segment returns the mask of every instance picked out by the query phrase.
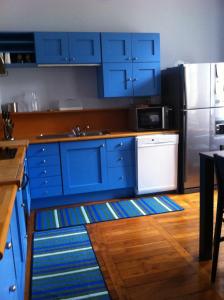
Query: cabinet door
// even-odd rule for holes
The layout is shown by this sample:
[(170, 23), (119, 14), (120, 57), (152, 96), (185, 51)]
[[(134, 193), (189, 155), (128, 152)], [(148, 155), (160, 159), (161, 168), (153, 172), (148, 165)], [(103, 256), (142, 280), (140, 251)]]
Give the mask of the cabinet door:
[(0, 296), (1, 300), (18, 300), (18, 292), (16, 278), (14, 264), (14, 260), (12, 250), (12, 243), (10, 230), (9, 230), (5, 249), (3, 258), (0, 261)]
[(61, 156), (62, 166), (63, 182), (64, 194), (73, 194), (89, 192), (95, 191), (99, 191), (105, 189), (107, 184), (106, 154), (105, 145), (105, 140), (98, 140), (94, 141), (72, 142), (60, 143), (61, 151)]
[(37, 64), (63, 64), (68, 63), (69, 57), (69, 52), (68, 37), (67, 33), (59, 32), (60, 33), (54, 32), (37, 32), (36, 31), (35, 36), (36, 59)]
[(159, 62), (160, 60), (160, 35), (156, 33), (133, 33), (132, 36), (132, 58), (133, 62)]
[(134, 64), (133, 65), (133, 82), (134, 96), (144, 96), (159, 95), (160, 91), (160, 64), (158, 63), (136, 63)]
[(132, 64), (130, 63), (106, 63), (102, 65), (103, 79), (103, 96), (106, 97), (126, 97), (133, 96), (132, 77)]
[(23, 299), (24, 294), (25, 274), (25, 266), (26, 260), (27, 244), (26, 229), (25, 222), (24, 209), (22, 206), (22, 191), (18, 191), (17, 194), (11, 220), (11, 224), (12, 246), (15, 265), (16, 276), (17, 282), (17, 289), (18, 291), (19, 299)]
[(101, 62), (100, 45), (100, 35), (101, 34), (92, 32), (92, 33), (85, 32), (81, 33), (76, 32), (72, 33), (68, 33), (69, 39), (70, 62), (70, 63), (79, 64), (98, 64)]
[(130, 62), (132, 61), (131, 48), (131, 33), (101, 33), (101, 37), (102, 57), (102, 61), (105, 62)]
[(29, 217), (30, 214), (31, 206), (30, 186), (30, 182), (28, 174), (27, 157), (25, 160), (24, 169), (23, 186), (22, 193), (23, 201), (23, 205), (25, 205), (25, 210)]

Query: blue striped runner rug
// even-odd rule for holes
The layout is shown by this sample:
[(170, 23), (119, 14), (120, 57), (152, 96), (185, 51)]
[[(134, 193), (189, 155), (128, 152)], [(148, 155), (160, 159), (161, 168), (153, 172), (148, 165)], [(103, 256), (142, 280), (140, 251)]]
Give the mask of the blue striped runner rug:
[(98, 204), (89, 205), (72, 207), (60, 209), (49, 210), (41, 211), (36, 214), (36, 223), (35, 227), (36, 231), (58, 228), (77, 225), (87, 224), (105, 221), (115, 220), (125, 218), (137, 217), (142, 216), (165, 213), (183, 210), (183, 208), (177, 204), (167, 196), (156, 196), (154, 197), (147, 197), (136, 199), (122, 200), (114, 202), (109, 202)]
[(76, 226), (67, 228), (38, 232), (34, 232), (33, 245), (32, 284), (31, 293), (31, 299), (40, 300), (61, 299), (73, 300), (90, 299), (99, 300), (110, 299), (108, 291), (103, 278), (88, 236), (85, 226)]

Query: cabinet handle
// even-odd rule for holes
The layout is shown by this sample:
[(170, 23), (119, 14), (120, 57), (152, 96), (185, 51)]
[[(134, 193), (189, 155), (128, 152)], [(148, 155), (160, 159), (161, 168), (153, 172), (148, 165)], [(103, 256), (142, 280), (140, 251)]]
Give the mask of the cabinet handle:
[(45, 152), (46, 150), (46, 148), (42, 148), (42, 152)]
[(133, 57), (134, 62), (136, 60), (138, 60), (138, 57)]
[(25, 203), (23, 203), (22, 202), (21, 207), (25, 208)]
[(133, 78), (133, 81), (137, 81), (137, 78)]
[(7, 242), (5, 248), (8, 250), (12, 248), (12, 242)]
[(47, 174), (47, 171), (45, 170), (44, 169), (43, 174)]
[(44, 183), (46, 186), (48, 184), (48, 180), (45, 180)]
[(105, 144), (100, 145), (104, 148), (105, 146)]
[(63, 59), (67, 62), (68, 61), (68, 57), (66, 57)]
[(75, 61), (76, 60), (75, 57), (72, 57), (71, 61)]
[(121, 148), (123, 146), (123, 142), (120, 142), (119, 146), (120, 145)]
[(11, 292), (15, 292), (16, 290), (16, 285), (13, 285), (9, 287), (9, 291)]
[(120, 178), (118, 179), (123, 180), (124, 178), (124, 176), (120, 176)]
[(24, 237), (27, 239), (28, 238), (28, 234), (27, 233)]
[(132, 80), (131, 76), (130, 78), (127, 78), (126, 81), (129, 82), (127, 81), (132, 81)]
[(44, 165), (46, 162), (45, 158), (42, 162)]
[(127, 60), (131, 61), (133, 59), (130, 57), (128, 57)]
[(123, 161), (123, 157), (120, 157), (119, 160), (122, 161)]

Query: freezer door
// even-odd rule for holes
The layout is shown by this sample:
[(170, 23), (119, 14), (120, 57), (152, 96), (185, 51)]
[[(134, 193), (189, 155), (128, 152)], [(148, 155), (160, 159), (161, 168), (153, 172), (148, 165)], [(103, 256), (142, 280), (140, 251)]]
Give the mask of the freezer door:
[(217, 107), (224, 106), (224, 63), (215, 63), (211, 64), (211, 107)]
[(184, 112), (184, 116), (185, 124), (186, 125), (184, 135), (185, 142), (184, 157), (185, 161), (184, 176), (184, 189), (191, 188), (199, 187), (199, 166), (200, 168), (199, 153), (202, 152), (209, 151), (209, 140), (210, 132), (209, 134), (210, 120), (210, 109), (199, 109), (195, 110), (189, 110)]
[(184, 105), (185, 109), (189, 109), (206, 108), (211, 106), (210, 95), (211, 95), (210, 84), (210, 79), (211, 73), (210, 71), (211, 65), (206, 63), (207, 64), (185, 64), (184, 67), (184, 75), (185, 81), (184, 79), (185, 85), (184, 83), (185, 89), (185, 101)]
[(224, 150), (224, 107), (216, 107), (218, 108), (213, 108), (211, 109), (210, 120), (210, 150), (213, 151), (220, 150), (220, 145)]

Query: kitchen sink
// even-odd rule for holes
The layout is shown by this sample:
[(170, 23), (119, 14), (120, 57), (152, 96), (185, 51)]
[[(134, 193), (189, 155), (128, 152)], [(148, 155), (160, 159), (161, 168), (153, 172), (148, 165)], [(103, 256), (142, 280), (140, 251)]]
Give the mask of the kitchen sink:
[(103, 130), (101, 131), (80, 131), (79, 134), (76, 134), (72, 132), (67, 133), (51, 134), (42, 134), (36, 137), (39, 139), (53, 139), (62, 138), (77, 137), (94, 136), (99, 136), (111, 133), (107, 130)]
[(17, 148), (11, 148), (5, 147), (7, 148), (1, 148), (0, 146), (0, 160), (4, 160), (16, 158), (15, 157), (17, 151)]

